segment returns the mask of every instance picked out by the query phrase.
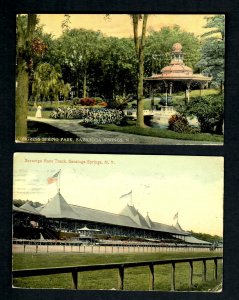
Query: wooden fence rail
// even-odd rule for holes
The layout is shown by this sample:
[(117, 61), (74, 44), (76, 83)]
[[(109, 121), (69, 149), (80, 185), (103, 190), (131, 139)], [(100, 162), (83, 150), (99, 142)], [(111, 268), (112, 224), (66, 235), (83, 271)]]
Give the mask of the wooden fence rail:
[(82, 245), (80, 244), (52, 242), (46, 243), (36, 243), (31, 241), (30, 243), (20, 242), (22, 243), (13, 243), (13, 253), (51, 253), (55, 252), (64, 253), (80, 253), (78, 252), (87, 253), (148, 253), (171, 252), (210, 252), (213, 250), (215, 254), (213, 255), (220, 255), (223, 250), (222, 248), (217, 248), (213, 249), (209, 247), (189, 246), (182, 247), (179, 245), (166, 246), (158, 245), (146, 245), (120, 244), (110, 245)]
[(206, 281), (206, 261), (213, 260), (214, 262), (214, 279), (218, 281), (218, 261), (224, 258), (221, 256), (215, 256), (211, 257), (203, 257), (191, 258), (177, 259), (163, 260), (151, 261), (131, 262), (121, 263), (99, 264), (91, 265), (71, 266), (63, 267), (43, 268), (31, 269), (13, 270), (13, 278), (25, 277), (38, 276), (59, 274), (68, 273), (72, 274), (72, 289), (78, 289), (78, 273), (80, 272), (115, 269), (119, 269), (118, 270), (119, 277), (118, 286), (119, 291), (124, 289), (124, 272), (126, 268), (143, 267), (148, 266), (150, 271), (149, 290), (154, 290), (154, 281), (155, 273), (154, 266), (159, 265), (164, 265), (171, 264), (172, 268), (171, 279), (171, 289), (172, 291), (176, 290), (176, 264), (181, 263), (189, 263), (189, 288), (191, 288), (193, 283), (193, 263), (201, 261), (203, 262), (203, 266), (202, 277), (203, 281)]

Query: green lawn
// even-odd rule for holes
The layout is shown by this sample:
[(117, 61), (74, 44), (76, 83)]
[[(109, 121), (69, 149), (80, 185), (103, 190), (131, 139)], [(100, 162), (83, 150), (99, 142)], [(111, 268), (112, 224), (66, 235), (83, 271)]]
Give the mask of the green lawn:
[[(154, 253), (142, 254), (138, 253), (130, 254), (87, 254), (83, 253), (65, 254), (54, 253), (46, 254), (13, 254), (13, 269), (25, 269), (36, 268), (68, 266), (122, 262), (148, 261), (175, 258), (181, 258), (209, 256), (216, 256), (220, 253), (184, 253), (180, 253), (162, 253), (158, 254)], [(118, 277), (118, 270), (104, 270), (102, 271), (84, 272), (78, 275), (78, 289), (117, 289)], [(71, 274), (63, 274), (61, 275), (40, 276), (25, 278), (17, 278), (13, 280), (14, 287), (31, 288), (56, 288), (71, 289)], [(125, 270), (125, 279), (124, 290), (148, 290), (149, 276), (149, 272), (148, 267), (140, 267), (136, 268), (130, 268)], [(202, 291), (207, 291), (217, 285), (213, 279), (214, 269), (214, 263), (211, 261), (207, 261), (207, 283), (202, 283), (202, 263), (198, 262), (194, 263), (193, 290)], [(155, 290), (169, 291), (171, 288), (171, 265), (155, 266)], [(180, 263), (176, 265), (176, 290), (183, 291), (188, 291), (189, 269), (189, 264)], [(222, 264), (220, 260), (218, 265), (219, 281), (222, 279)]]
[(203, 141), (216, 142), (223, 142), (223, 137), (224, 136), (220, 135), (205, 133), (196, 133), (192, 134), (188, 133), (179, 133), (166, 129), (147, 127), (149, 128), (141, 128), (134, 126), (135, 122), (134, 121), (130, 121), (128, 125), (122, 126), (118, 126), (114, 124), (102, 125), (98, 126), (99, 128), (104, 130), (120, 132), (133, 134), (163, 138), (175, 139), (182, 140)]

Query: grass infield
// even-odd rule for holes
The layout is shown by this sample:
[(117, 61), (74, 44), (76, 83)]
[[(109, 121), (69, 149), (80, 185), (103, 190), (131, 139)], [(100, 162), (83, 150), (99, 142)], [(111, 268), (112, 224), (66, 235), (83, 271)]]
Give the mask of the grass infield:
[[(52, 267), (74, 266), (96, 264), (105, 264), (109, 263), (147, 261), (156, 260), (196, 257), (205, 257), (221, 255), (221, 253), (216, 253), (212, 252), (208, 253), (189, 253), (175, 253), (121, 254), (88, 254), (82, 253), (64, 254), (57, 253), (39, 254), (13, 254), (13, 269), (47, 268)], [(90, 290), (91, 289), (102, 289), (106, 290), (117, 289), (118, 279), (118, 270), (104, 270), (100, 271), (89, 271), (78, 274), (78, 289)], [(71, 289), (72, 281), (71, 274), (61, 274), (59, 275), (39, 276), (23, 278), (15, 278), (13, 281), (13, 287), (30, 288), (50, 288)], [(149, 290), (149, 267), (139, 267), (134, 268), (125, 269), (125, 277), (124, 290)], [(214, 261), (207, 261), (207, 281), (202, 283), (202, 262), (196, 262), (193, 264), (194, 268), (193, 285), (192, 290), (197, 291), (211, 291), (217, 284), (214, 279)], [(160, 266), (155, 266), (155, 290), (167, 291), (171, 291), (171, 265), (164, 265)], [(188, 291), (189, 273), (189, 263), (180, 263), (176, 265), (176, 290), (181, 291)], [(222, 260), (218, 261), (218, 281), (222, 281)]]

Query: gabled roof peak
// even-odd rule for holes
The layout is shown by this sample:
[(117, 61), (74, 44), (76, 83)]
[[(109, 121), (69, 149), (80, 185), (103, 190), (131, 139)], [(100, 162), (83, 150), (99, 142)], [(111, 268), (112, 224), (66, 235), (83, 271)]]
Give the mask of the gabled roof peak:
[(79, 218), (72, 208), (70, 206), (66, 201), (59, 191), (58, 192), (43, 208), (42, 207), (41, 213), (47, 217), (58, 218), (77, 219)]
[(34, 214), (40, 215), (38, 214), (40, 214), (38, 210), (37, 212), (37, 209), (32, 206), (28, 200), (27, 202), (25, 202), (22, 206), (21, 204), (20, 208), (28, 211)]
[(127, 205), (120, 213), (120, 214), (125, 215), (129, 217), (140, 226), (142, 227), (149, 228), (149, 226), (145, 219), (139, 212), (135, 207), (128, 204)]

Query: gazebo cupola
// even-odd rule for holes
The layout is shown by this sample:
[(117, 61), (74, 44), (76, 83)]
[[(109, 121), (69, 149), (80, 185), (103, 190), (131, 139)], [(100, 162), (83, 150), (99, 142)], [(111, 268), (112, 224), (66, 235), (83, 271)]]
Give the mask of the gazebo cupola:
[(184, 55), (182, 51), (182, 45), (179, 43), (175, 43), (172, 48), (172, 52), (171, 59), (172, 59), (171, 63), (183, 63)]
[(175, 43), (172, 48), (171, 60), (170, 65), (167, 66), (162, 69), (161, 72), (163, 76), (167, 77), (182, 78), (186, 76), (190, 76), (193, 75), (193, 70), (189, 67), (185, 65), (183, 60), (184, 58), (184, 54), (182, 51), (182, 45), (179, 43)]

